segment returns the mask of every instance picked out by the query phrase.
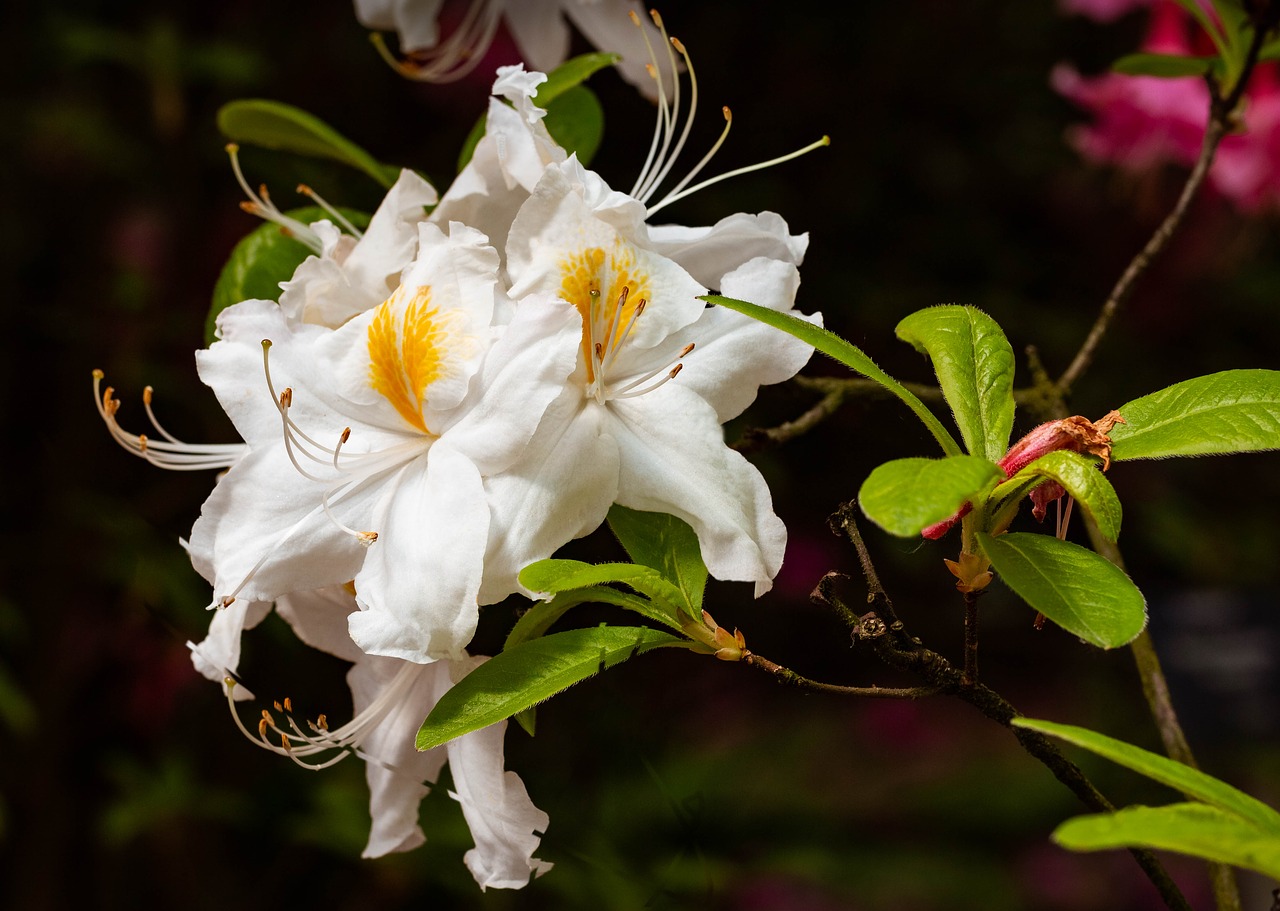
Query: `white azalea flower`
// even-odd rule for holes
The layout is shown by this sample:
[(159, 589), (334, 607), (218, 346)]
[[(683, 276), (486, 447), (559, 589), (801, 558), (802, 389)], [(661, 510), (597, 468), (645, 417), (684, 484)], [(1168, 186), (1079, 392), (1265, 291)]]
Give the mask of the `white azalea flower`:
[[(263, 713), (255, 734), (246, 728), (233, 703), (231, 709), (238, 726), (254, 743), (290, 758), (305, 768), (322, 769), (354, 754), (364, 759), (370, 794), (371, 831), (363, 856), (370, 858), (415, 849), (426, 840), (419, 823), (419, 807), (447, 760), (455, 787), (449, 795), (460, 803), (476, 844), (463, 858), (481, 888), (521, 888), (553, 865), (532, 857), (549, 822), (547, 814), (533, 805), (517, 773), (504, 770), (505, 720), (423, 753), (415, 750), (417, 728), (445, 692), (486, 658), (465, 656), (424, 665), (366, 654), (348, 637), (348, 615), (357, 610), (355, 600), (342, 586), (284, 596), (277, 603), (278, 611), (304, 643), (353, 663), (346, 677), (352, 690), (353, 718), (336, 728), (323, 716), (300, 722), (288, 700)], [(228, 684), (229, 696), (242, 687)], [(197, 654), (207, 649), (204, 645), (192, 647)]]
[(432, 224), (422, 224), (418, 259), (405, 271), (402, 284), (383, 304), (352, 317), (338, 329), (289, 322), (276, 304), (251, 300), (228, 309), (219, 317), (220, 340), (197, 356), (201, 376), (213, 389), (250, 448), (211, 493), (192, 532), (190, 551), (197, 568), (214, 583), (215, 606), (242, 600), (268, 602), (286, 593), (354, 581), (361, 611), (351, 617), (351, 637), (367, 652), (421, 662), (461, 655), (474, 630), (490, 518), (481, 478), (503, 471), (519, 454), (571, 370), (579, 332), (573, 312), (548, 294), (525, 303), (506, 326), (493, 325), (503, 297), (496, 280), (497, 255), (480, 233), (455, 223), (447, 236)]
[(438, 24), (444, 0), (355, 0), (356, 17), (366, 28), (397, 32), (402, 60), (395, 59), (380, 41), (378, 47), (390, 64), (409, 79), (442, 83), (454, 81), (468, 74), (486, 54), (501, 23), (505, 25), (526, 63), (536, 70), (549, 71), (567, 59), (571, 43), (570, 23), (599, 50), (620, 54), (618, 68), (622, 76), (649, 97), (657, 97), (653, 78), (645, 68), (650, 59), (648, 45), (661, 40), (660, 33), (648, 20), (643, 4), (632, 0), (470, 0), (458, 25), (444, 36)]
[[(526, 295), (556, 294), (575, 305), (584, 322), (578, 364), (569, 386), (547, 412), (524, 458), (505, 473), (485, 479), (495, 515), (489, 553), (496, 566), (520, 566), (553, 553), (562, 543), (597, 528), (612, 504), (679, 516), (694, 528), (710, 573), (721, 579), (753, 582), (757, 596), (768, 590), (781, 564), (787, 535), (760, 472), (724, 443), (721, 423), (741, 412), (754, 398), (759, 385), (791, 377), (807, 360), (813, 348), (750, 319), (708, 308), (697, 298), (708, 290), (674, 259), (660, 253), (648, 234), (645, 205), (633, 197), (615, 191), (573, 159), (549, 168), (513, 222), (506, 259), (518, 312)], [(738, 219), (688, 236), (680, 255), (694, 268), (714, 278), (721, 291), (782, 310), (791, 310), (798, 285), (797, 262), (805, 241), (790, 236), (780, 218)], [(748, 226), (747, 258), (729, 271), (721, 234)], [(487, 574), (481, 600), (492, 600), (513, 583), (496, 572)], [(776, 257), (752, 255), (755, 250), (770, 250)]]

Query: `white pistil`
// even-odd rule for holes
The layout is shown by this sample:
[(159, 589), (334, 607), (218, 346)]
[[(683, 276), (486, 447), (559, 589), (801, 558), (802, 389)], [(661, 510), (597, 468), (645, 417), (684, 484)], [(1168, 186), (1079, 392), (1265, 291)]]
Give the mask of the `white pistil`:
[(378, 724), (401, 703), (416, 681), (422, 666), (406, 662), (371, 703), (348, 722), (335, 730), (330, 730), (324, 714), (306, 723), (307, 731), (296, 721), (290, 700), (274, 704), (277, 711), (285, 715), (285, 724), (279, 724), (269, 709), (262, 710), (256, 733), (250, 731), (241, 717), (233, 695), (237, 682), (229, 675), (223, 680), (230, 713), (236, 726), (249, 741), (260, 747), (289, 758), (302, 767), (314, 770), (326, 768), (352, 755), (396, 771), (394, 766), (364, 752), (361, 745)]
[(144, 407), (150, 421), (162, 440), (153, 440), (144, 434), (130, 434), (122, 429), (115, 418), (121, 404), (114, 396), (114, 388), (101, 388), (104, 375), (101, 370), (93, 370), (93, 388), (96, 407), (110, 434), (124, 449), (156, 466), (172, 470), (226, 469), (234, 465), (247, 449), (243, 444), (217, 444), (197, 445), (185, 443), (170, 434), (156, 421), (151, 405), (152, 389), (148, 386), (143, 394)]
[[(647, 69), (658, 84), (658, 107), (654, 133), (647, 156), (636, 181), (629, 195), (647, 206), (647, 215), (651, 216), (663, 208), (722, 180), (774, 166), (830, 144), (828, 136), (786, 155), (726, 172), (692, 186), (688, 186), (717, 153), (726, 139), (732, 124), (730, 108), (722, 107), (726, 127), (703, 158), (657, 202), (649, 206), (649, 201), (662, 183), (669, 175), (684, 147), (697, 111), (698, 85), (694, 68), (688, 51), (679, 39), (667, 35), (660, 16), (651, 11), (651, 16), (668, 46), (667, 50), (673, 81), (670, 102), (656, 53), (645, 32), (641, 29), (650, 58)], [(676, 137), (677, 125), (680, 118), (680, 87), (676, 51), (685, 65), (689, 80), (689, 103), (683, 126)], [(640, 20), (633, 10), (630, 18), (639, 29)]]

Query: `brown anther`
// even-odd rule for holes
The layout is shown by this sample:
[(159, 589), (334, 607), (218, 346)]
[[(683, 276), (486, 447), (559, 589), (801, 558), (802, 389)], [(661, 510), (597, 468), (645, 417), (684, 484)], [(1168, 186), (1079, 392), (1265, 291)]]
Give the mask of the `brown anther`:
[(732, 119), (732, 115), (731, 110), (728, 106), (723, 106), (722, 109), (723, 116), (726, 121), (731, 123)]
[(351, 432), (351, 427), (345, 427), (340, 436), (340, 444), (345, 444), (349, 439)]
[(685, 55), (687, 52), (685, 47), (679, 39), (673, 36), (670, 39), (671, 44), (680, 54)]
[(378, 540), (379, 534), (375, 531), (362, 531), (357, 533), (357, 537), (361, 544), (365, 546), (370, 546)]
[(282, 407), (287, 408), (291, 407), (293, 394), (293, 391), (291, 387), (286, 387), (280, 395), (280, 403)]
[(656, 9), (650, 9), (649, 12), (650, 18), (659, 29), (663, 29), (663, 23), (660, 15)]
[(327, 716), (324, 714), (320, 714), (315, 721), (315, 726), (321, 730), (326, 732), (330, 729), (328, 727)]
[(695, 347), (695, 343), (690, 343), (683, 348), (678, 356), (678, 359), (681, 359), (694, 350)]
[(630, 286), (624, 285), (619, 294), (617, 302), (617, 307), (622, 308), (625, 304), (628, 298), (630, 291)]
[(634, 316), (637, 317), (642, 313), (647, 306), (648, 302), (647, 298), (641, 298), (637, 303)]
[(105, 378), (105, 373), (101, 369), (95, 368), (92, 373), (93, 378), (100, 381)]
[(264, 202), (270, 202), (270, 195), (266, 183), (259, 184), (259, 195)]
[(597, 360), (603, 360), (604, 351), (602, 343), (598, 342), (594, 344), (594, 352)]
[(258, 203), (247, 200), (239, 202), (239, 207), (248, 214), (257, 215), (262, 213), (262, 208)]
[(652, 63), (645, 63), (645, 69), (649, 76), (655, 80), (659, 79), (658, 71)]
[(265, 740), (269, 722), (264, 718), (259, 721), (258, 728), (259, 735), (261, 739)]
[(281, 741), (281, 747), (287, 752), (292, 752), (292, 746), (287, 735), (282, 732), (280, 735)]
[(152, 403), (153, 393), (153, 387), (149, 385), (144, 388), (142, 396), (144, 404), (149, 405)]
[(284, 711), (284, 708), (278, 700), (273, 702), (273, 704), (277, 711)]
[(677, 363), (669, 373), (668, 376), (669, 379), (673, 379), (680, 373), (684, 365), (681, 363)]
[(311, 196), (313, 195), (313, 191), (308, 185), (300, 183), (296, 188), (296, 192), (302, 195)]
[(640, 26), (641, 24), (638, 14), (633, 10), (629, 10), (629, 16), (631, 20), (636, 26)]
[(290, 697), (285, 697), (283, 701), (284, 708), (283, 710), (287, 712), (292, 713), (293, 710)]
[(223, 597), (220, 602), (220, 607), (225, 608), (230, 607), (236, 600), (234, 596), (227, 595)]
[(234, 154), (238, 152), (239, 148), (238, 144), (232, 142), (228, 142), (224, 147), (225, 151), (230, 154)]
[(137, 438), (140, 453), (145, 454), (147, 450), (148, 439), (145, 434), (139, 434)]
[(274, 720), (269, 710), (263, 709), (261, 713), (264, 720), (269, 723), (274, 724)]

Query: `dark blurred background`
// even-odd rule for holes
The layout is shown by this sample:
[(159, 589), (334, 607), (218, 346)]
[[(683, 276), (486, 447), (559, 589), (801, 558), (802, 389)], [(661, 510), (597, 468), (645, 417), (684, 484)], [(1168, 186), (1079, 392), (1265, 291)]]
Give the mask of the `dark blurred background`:
[[(507, 759), (552, 821), (539, 854), (557, 868), (521, 892), (479, 892), (460, 861), (470, 836), (444, 786), (424, 801), (425, 848), (375, 861), (358, 860), (368, 828), (363, 767), (355, 760), (316, 775), (248, 745), (228, 720), (219, 688), (193, 673), (184, 641), (204, 636), (207, 591), (180, 549), (213, 478), (155, 470), (115, 447), (92, 410), (90, 372), (101, 367), (124, 401), (123, 422), (141, 429), (140, 389), (152, 383), (161, 419), (184, 440), (234, 441), (231, 427), (193, 371), (211, 291), (228, 252), (257, 222), (242, 212), (214, 114), (229, 99), (264, 96), (307, 108), (387, 162), (418, 167), (443, 188), (492, 79), (441, 87), (408, 83), (380, 62), (347, 2), (175, 4), (57, 0), (5, 7), (1, 113), (6, 130), (0, 246), (9, 334), (3, 365), (7, 523), (0, 601), (0, 906), (17, 909), (105, 908), (275, 909), (303, 901), (321, 908), (630, 909), (650, 908), (944, 911), (1155, 909), (1156, 897), (1127, 854), (1073, 855), (1050, 844), (1048, 832), (1081, 807), (1001, 729), (955, 699), (883, 702), (801, 694), (743, 666), (657, 652), (577, 687), (540, 709), (538, 737), (508, 732)], [(661, 12), (693, 53), (706, 109), (692, 145), (699, 155), (720, 128), (719, 104), (734, 108), (734, 131), (711, 172), (771, 157), (830, 133), (833, 145), (796, 162), (717, 186), (665, 211), (660, 218), (699, 225), (736, 211), (776, 210), (811, 238), (800, 301), (902, 380), (928, 381), (927, 362), (892, 336), (897, 321), (918, 308), (948, 301), (982, 307), (1004, 326), (1017, 352), (1034, 344), (1051, 373), (1065, 368), (1118, 274), (1171, 205), (1186, 174), (1171, 166), (1136, 177), (1082, 163), (1062, 135), (1081, 115), (1049, 88), (1050, 67), (1064, 60), (1092, 73), (1135, 46), (1142, 26), (1134, 16), (1107, 26), (1063, 15), (1051, 1), (846, 4), (838, 20), (806, 4), (670, 2)], [(1273, 804), (1280, 803), (1280, 686), (1276, 675), (1279, 455), (1115, 465), (1110, 476), (1127, 508), (1121, 549), (1148, 602), (1176, 704), (1204, 768)], [(1070, 404), (1088, 417), (1185, 378), (1234, 367), (1280, 367), (1280, 221), (1206, 195), (1117, 321)], [(713, 585), (708, 602), (720, 624), (741, 627), (751, 648), (810, 677), (846, 684), (908, 684), (850, 645), (842, 626), (807, 595), (826, 570), (857, 574), (853, 551), (827, 530), (826, 519), (882, 460), (933, 452), (927, 434), (896, 401), (855, 401), (806, 438), (758, 456), (792, 540), (776, 590), (755, 602), (744, 585)], [(1127, 650), (1095, 651), (1052, 627), (1036, 633), (1029, 609), (1002, 590), (983, 598), (982, 675), (1027, 714), (1086, 726), (1158, 749)], [(863, 530), (900, 615), (934, 649), (959, 658), (961, 605), (940, 562), (951, 550)], [(300, 647), (275, 617), (246, 638), (245, 676), (254, 688), (339, 717), (350, 708), (341, 663)], [(592, 78), (609, 120), (596, 167), (615, 187), (628, 188), (648, 146), (653, 110), (610, 71)], [(337, 204), (372, 210), (380, 190), (364, 176), (335, 165), (247, 148), (244, 165), (287, 205), (299, 180)], [(1172, 801), (1174, 794), (1077, 751), (1072, 754), (1116, 803)], [(797, 416), (815, 397), (791, 386), (771, 388), (728, 435)], [(1197, 908), (1210, 906), (1201, 864), (1169, 855), (1168, 865)], [(476, 651), (497, 646), (519, 604), (486, 609)], [(1268, 908), (1270, 883), (1242, 875), (1248, 911)], [(611, 559), (617, 548), (603, 531), (574, 552)], [(839, 375), (819, 357), (806, 372)]]

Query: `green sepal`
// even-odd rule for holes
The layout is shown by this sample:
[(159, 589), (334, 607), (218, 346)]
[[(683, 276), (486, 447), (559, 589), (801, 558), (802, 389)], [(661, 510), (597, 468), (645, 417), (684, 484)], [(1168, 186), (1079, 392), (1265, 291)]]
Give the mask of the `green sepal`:
[(401, 168), (381, 163), (366, 151), (314, 115), (286, 103), (264, 99), (241, 99), (223, 104), (217, 115), (218, 129), (229, 139), (235, 142), (337, 161), (363, 172), (388, 190), (398, 178)]
[(978, 456), (959, 455), (940, 459), (912, 458), (895, 460), (881, 465), (872, 471), (859, 490), (858, 502), (866, 516), (890, 534), (906, 537), (919, 535), (922, 530), (955, 514), (964, 504), (978, 498), (981, 493), (995, 486), (1004, 476), (998, 465)]
[(995, 462), (1003, 457), (1008, 447), (1015, 409), (1013, 396), (1014, 356), (1012, 348), (999, 325), (982, 311), (970, 306), (942, 305), (918, 311), (901, 320), (895, 331), (898, 337), (930, 357), (943, 394), (952, 411), (968, 452)]
[[(242, 301), (255, 299), (278, 301), (281, 294), (280, 283), (290, 280), (299, 265), (315, 251), (290, 236), (276, 223), (266, 222), (257, 227), (237, 243), (223, 267), (215, 284), (205, 327), (206, 344), (211, 344), (215, 338), (216, 319), (224, 309)], [(286, 215), (305, 224), (330, 217), (329, 213), (318, 207), (304, 207), (286, 211)], [(358, 228), (366, 227), (370, 219), (368, 214), (347, 209), (338, 210)]]
[(1112, 443), (1111, 458), (1116, 461), (1136, 459), (1235, 453), (1280, 449), (1280, 371), (1263, 369), (1236, 369), (1187, 380), (1135, 400), (1117, 409), (1126, 423), (1116, 425), (1110, 432)]
[(977, 542), (1002, 580), (1028, 604), (1051, 621), (1089, 643), (1102, 648), (1114, 648), (1131, 642), (1146, 625), (1146, 603), (1140, 591), (1122, 570), (1096, 553), (1073, 543), (1042, 534), (1011, 533), (995, 536), (979, 533)]
[(653, 649), (672, 646), (693, 647), (694, 643), (648, 627), (598, 627), (565, 631), (530, 640), (506, 650), (475, 668), (444, 694), (423, 723), (416, 737), (417, 750), (428, 750), (463, 735), (511, 717), (608, 668)]
[(1123, 509), (1113, 487), (1098, 467), (1098, 460), (1067, 450), (1060, 450), (1048, 453), (1031, 463), (1011, 478), (995, 488), (991, 495), (991, 502), (998, 502), (1015, 493), (1026, 493), (1029, 489), (1025, 482), (1039, 478), (1050, 479), (1060, 484), (1092, 517), (1106, 540), (1113, 542), (1118, 539)]

